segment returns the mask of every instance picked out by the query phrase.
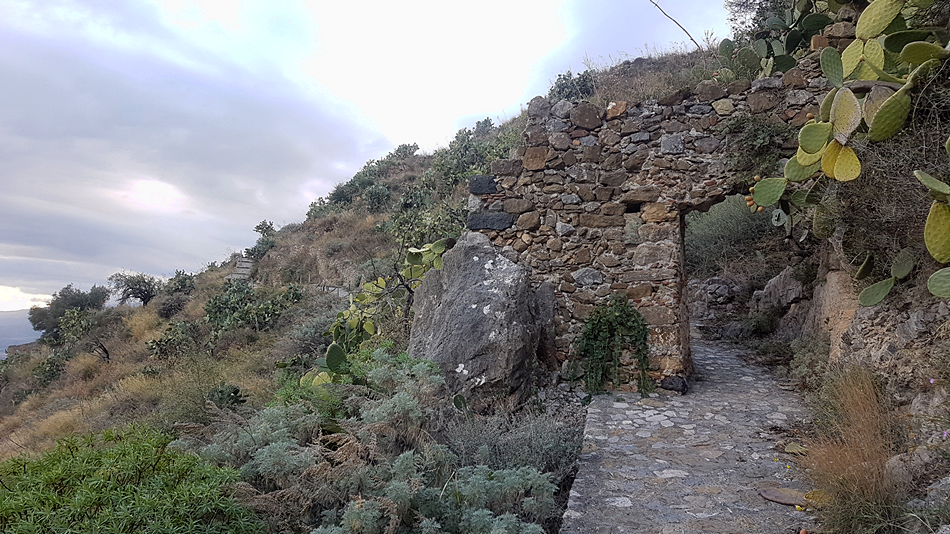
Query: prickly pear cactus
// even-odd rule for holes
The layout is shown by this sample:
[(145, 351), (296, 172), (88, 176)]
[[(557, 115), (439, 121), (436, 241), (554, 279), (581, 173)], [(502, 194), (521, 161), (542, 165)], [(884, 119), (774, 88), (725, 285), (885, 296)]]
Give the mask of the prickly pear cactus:
[(859, 296), (859, 304), (862, 306), (873, 306), (879, 303), (889, 294), (895, 283), (895, 277), (891, 277), (874, 284), (864, 289)]
[(943, 202), (934, 201), (931, 207), (924, 230), (924, 240), (928, 250), (935, 260), (942, 263), (950, 262), (950, 205)]
[(784, 178), (770, 178), (759, 181), (754, 187), (753, 196), (754, 203), (760, 206), (770, 206), (778, 202), (785, 190), (788, 184), (788, 180)]
[(858, 21), (855, 34), (858, 40), (866, 40), (871, 39), (882, 33), (900, 13), (904, 5), (904, 0), (874, 0), (864, 11)]
[(893, 261), (891, 268), (891, 275), (897, 280), (901, 280), (907, 277), (913, 269), (914, 265), (914, 259), (912, 254), (909, 249), (905, 248), (900, 251)]
[(928, 290), (935, 296), (943, 298), (950, 298), (950, 268), (945, 268), (939, 270), (932, 274), (928, 280)]
[(910, 110), (911, 100), (906, 90), (906, 86), (883, 101), (875, 114), (868, 132), (868, 139), (873, 142), (882, 141), (891, 137), (901, 130)]
[(852, 147), (842, 147), (834, 163), (834, 178), (839, 181), (844, 182), (850, 181), (859, 177), (861, 173), (861, 163)]

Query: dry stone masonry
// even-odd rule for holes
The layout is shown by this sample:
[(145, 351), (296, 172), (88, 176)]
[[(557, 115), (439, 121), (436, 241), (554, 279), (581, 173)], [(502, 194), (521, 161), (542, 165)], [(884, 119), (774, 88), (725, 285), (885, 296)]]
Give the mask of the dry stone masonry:
[[(754, 81), (739, 81), (723, 86), (711, 80), (657, 101), (611, 102), (605, 109), (590, 103), (553, 102), (538, 96), (529, 103), (524, 143), (509, 159), (492, 162), (491, 174), (471, 178), (468, 228), (485, 234), (509, 259), (529, 268), (534, 284), (549, 283), (556, 288), (556, 347), (558, 360), (565, 361), (587, 315), (612, 292), (626, 293), (650, 325), (651, 366), (655, 379), (665, 375), (689, 375), (692, 371), (684, 290), (683, 216), (691, 210), (705, 210), (733, 192), (723, 150), (728, 140), (720, 124), (731, 115), (762, 114), (775, 121), (801, 126), (809, 113), (818, 113), (818, 96), (827, 92), (827, 80), (814, 76), (818, 59), (805, 59), (786, 74)], [(615, 388), (635, 389), (635, 375), (626, 371)], [(623, 363), (633, 370), (633, 360)]]

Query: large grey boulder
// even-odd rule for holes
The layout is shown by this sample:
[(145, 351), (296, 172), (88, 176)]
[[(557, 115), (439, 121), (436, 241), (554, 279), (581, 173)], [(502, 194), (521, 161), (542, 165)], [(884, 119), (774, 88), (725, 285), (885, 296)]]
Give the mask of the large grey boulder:
[(471, 409), (480, 412), (497, 408), (516, 406), (525, 400), (541, 368), (557, 366), (554, 357), (554, 328), (555, 298), (553, 286), (547, 283), (536, 289), (532, 287), (526, 270), (498, 253), (484, 234), (470, 232), (463, 236), (453, 248), (444, 254), (442, 270), (430, 270), (415, 295), (413, 324), (409, 344), (409, 355), (439, 362), (451, 393), (463, 395)]

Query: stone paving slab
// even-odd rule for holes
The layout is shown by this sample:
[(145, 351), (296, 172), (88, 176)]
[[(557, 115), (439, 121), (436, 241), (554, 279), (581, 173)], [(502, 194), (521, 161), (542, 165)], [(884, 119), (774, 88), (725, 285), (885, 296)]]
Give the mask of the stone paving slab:
[(596, 396), (588, 408), (583, 448), (560, 534), (609, 534), (631, 533), (676, 534), (736, 533), (749, 534), (796, 533), (803, 527), (811, 531), (815, 521), (808, 513), (762, 499), (758, 490), (768, 487), (784, 487), (808, 491), (791, 457), (775, 448), (783, 436), (783, 428), (809, 417), (796, 393), (782, 390), (766, 370), (739, 360), (744, 349), (731, 345), (694, 339), (692, 344), (696, 375), (690, 382), (690, 391), (685, 396), (658, 394), (642, 400), (638, 394), (613, 394)]

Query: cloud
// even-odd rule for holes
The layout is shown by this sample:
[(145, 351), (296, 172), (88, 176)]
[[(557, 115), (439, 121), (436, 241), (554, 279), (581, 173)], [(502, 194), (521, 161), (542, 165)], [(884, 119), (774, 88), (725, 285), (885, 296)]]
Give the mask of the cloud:
[[(172, 41), (161, 53), (93, 38), (88, 30), (59, 37), (39, 29), (0, 28), (0, 70), (5, 74), (0, 90), (0, 158), (4, 163), (0, 206), (0, 285), (30, 287), (33, 292), (50, 293), (70, 282), (92, 285), (121, 268), (159, 273), (173, 272), (177, 268), (195, 269), (229, 251), (254, 244), (253, 225), (265, 218), (281, 223), (302, 220), (309, 203), (392, 145), (383, 135), (372, 130), (354, 106), (304, 90), (277, 71), (264, 72), (221, 60), (208, 69), (195, 69), (194, 64), (212, 61), (199, 48), (192, 63), (170, 60), (188, 47), (156, 23), (144, 24), (140, 16), (157, 14), (146, 9), (134, 14), (113, 14), (106, 22), (113, 25), (137, 21), (132, 27)], [(66, 264), (79, 267), (54, 275), (51, 271)]]

